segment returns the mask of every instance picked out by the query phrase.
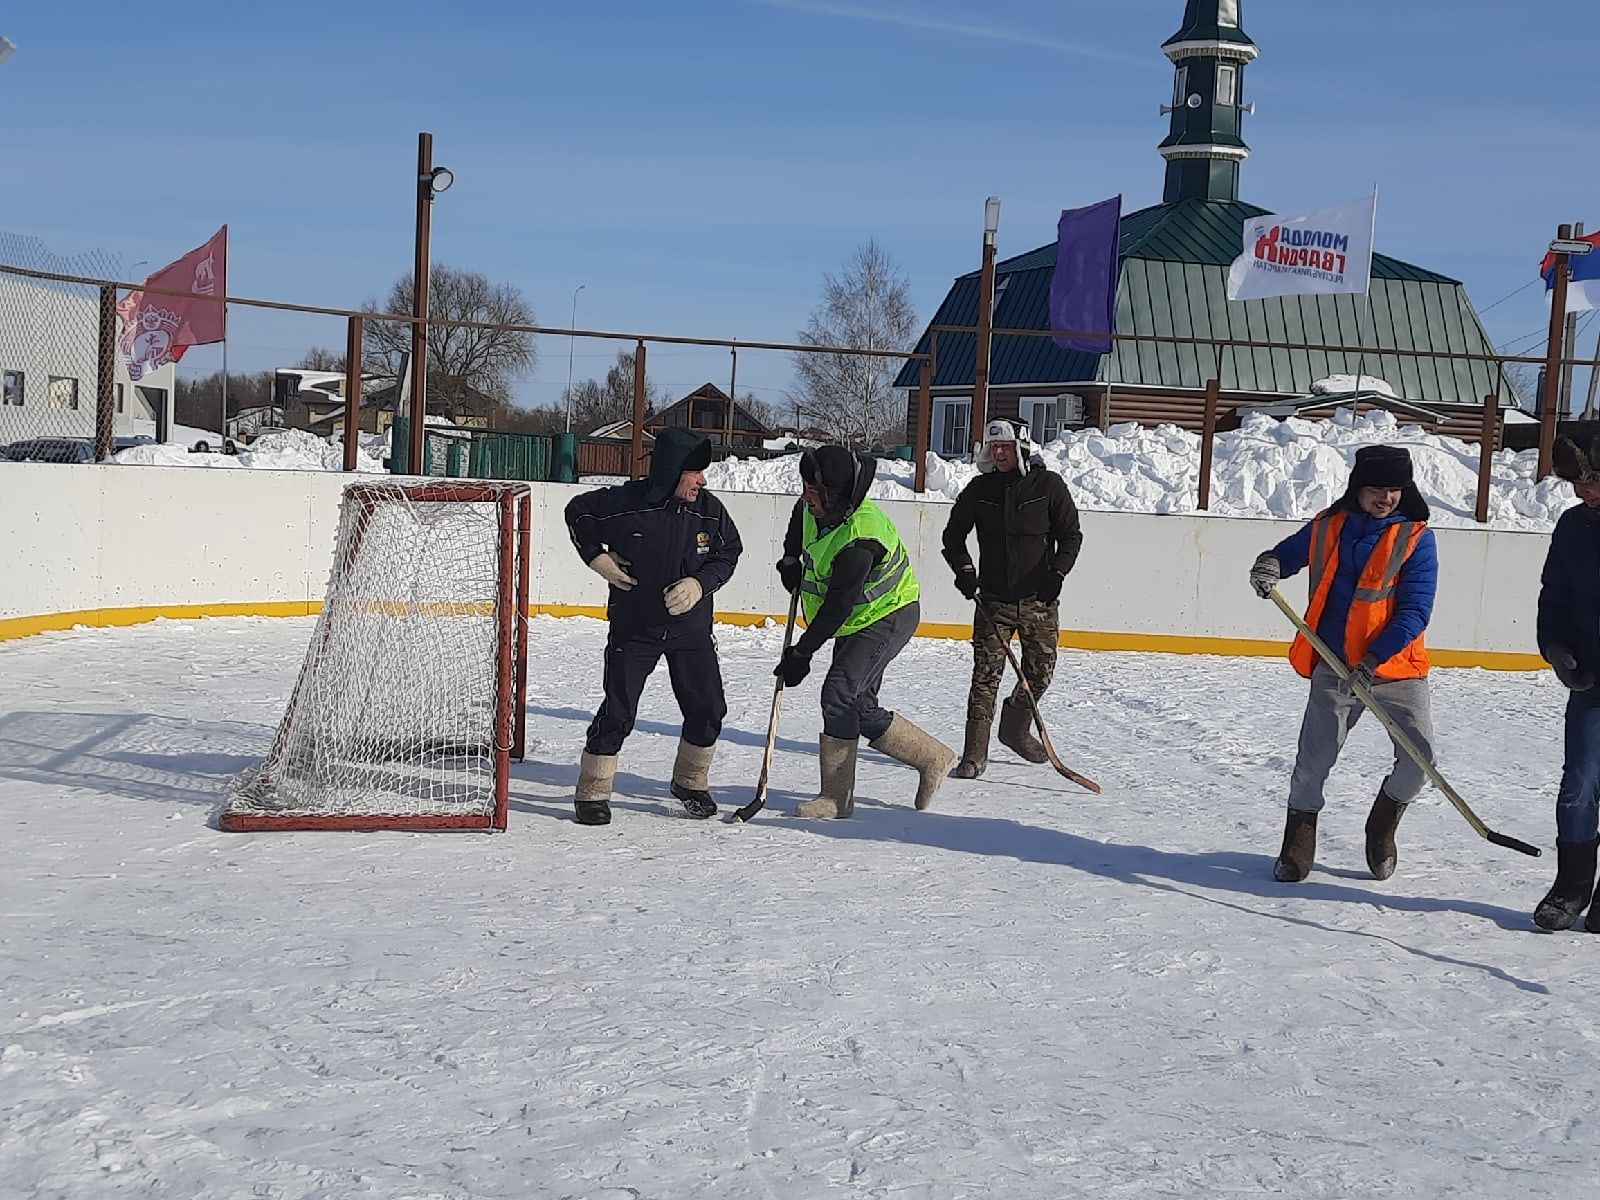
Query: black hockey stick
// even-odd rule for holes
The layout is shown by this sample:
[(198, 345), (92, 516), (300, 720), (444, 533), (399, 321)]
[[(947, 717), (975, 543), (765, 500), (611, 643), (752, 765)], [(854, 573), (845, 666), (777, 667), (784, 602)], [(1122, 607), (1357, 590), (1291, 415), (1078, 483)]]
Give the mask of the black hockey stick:
[(1064, 765), (1055, 751), (1044, 723), (1035, 696), (1009, 643), (1009, 637), (1002, 636), (1001, 631), (983, 600), (973, 597), (977, 610), (989, 624), (996, 637), (1000, 642), (1025, 694), (1036, 727), (1047, 756), (1054, 769), (1065, 778), (1093, 793), (1100, 794), (1101, 788), (1099, 784)]
[[(747, 822), (764, 808), (771, 766), (775, 746), (784, 682), (780, 675), (776, 681), (769, 719), (769, 725), (762, 764), (753, 800), (732, 814), (728, 819), (729, 823), (740, 824)], [(791, 595), (782, 649), (787, 652), (790, 648), (801, 591), (797, 589)]]
[(1313, 647), (1319, 656), (1342, 680), (1350, 683), (1353, 692), (1366, 708), (1377, 718), (1394, 741), (1413, 761), (1445, 796), (1478, 834), (1490, 842), (1536, 858), (1542, 855), (1541, 848), (1489, 829), (1465, 801), (1377, 701), (1365, 684), (1351, 678), (1351, 670), (1331, 650), (1289, 604), (1274, 586), (1268, 595)]

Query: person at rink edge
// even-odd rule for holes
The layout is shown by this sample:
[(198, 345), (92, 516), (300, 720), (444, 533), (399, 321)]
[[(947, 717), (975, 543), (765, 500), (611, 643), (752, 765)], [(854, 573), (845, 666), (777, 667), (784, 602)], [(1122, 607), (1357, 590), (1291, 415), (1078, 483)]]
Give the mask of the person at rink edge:
[[(1415, 485), (1410, 454), (1402, 447), (1375, 444), (1358, 450), (1344, 497), (1291, 536), (1257, 558), (1249, 573), (1250, 586), (1265, 599), (1280, 580), (1310, 567), (1309, 603), (1304, 620), (1362, 683), (1431, 764), (1434, 752), (1424, 632), (1431, 617), (1437, 583), (1437, 555), (1434, 534), (1427, 526), (1429, 509)], [(1272, 874), (1279, 882), (1299, 882), (1312, 870), (1325, 782), (1363, 708), (1353, 688), (1324, 663), (1304, 636), (1297, 634), (1289, 654), (1295, 670), (1311, 682), (1289, 789), (1285, 837)], [(1396, 830), (1406, 808), (1426, 783), (1424, 772), (1396, 743), (1393, 767), (1381, 785), (1366, 821), (1366, 861), (1374, 878), (1389, 879), (1397, 865)]]
[(575, 819), (582, 825), (603, 825), (611, 821), (610, 802), (620, 749), (633, 728), (643, 686), (663, 656), (683, 720), (670, 789), (691, 816), (706, 819), (718, 811), (709, 789), (709, 772), (727, 708), (717, 650), (712, 633), (712, 594), (730, 580), (743, 548), (737, 528), (721, 502), (704, 485), (712, 450), (709, 440), (685, 428), (668, 427), (656, 438), (648, 478), (584, 493), (571, 500), (564, 511), (569, 534), (580, 558), (609, 584), (602, 702), (588, 728), (575, 795)]
[(1600, 438), (1591, 440), (1585, 449), (1565, 437), (1556, 441), (1552, 461), (1555, 475), (1572, 483), (1579, 503), (1562, 514), (1554, 529), (1543, 568), (1538, 602), (1536, 635), (1539, 651), (1568, 693), (1565, 716), (1563, 769), (1556, 801), (1557, 875), (1553, 885), (1534, 910), (1534, 923), (1549, 932), (1570, 929), (1587, 907), (1584, 930), (1600, 934), (1600, 904), (1591, 905), (1600, 837), (1600, 690), (1595, 687), (1600, 665)]
[[(972, 674), (967, 701), (964, 750), (952, 774), (958, 778), (977, 778), (986, 770), (997, 692), (1007, 664), (1005, 645), (1015, 635), (1020, 642), (1022, 670), (1036, 701), (1043, 698), (1055, 672), (1060, 631), (1058, 602), (1064, 580), (1076, 562), (1082, 542), (1078, 513), (1066, 482), (1032, 452), (1026, 429), (1001, 419), (986, 423), (982, 445), (974, 459), (981, 473), (960, 491), (943, 532), (943, 555), (955, 573), (955, 587), (969, 602), (981, 598), (994, 623), (974, 609)], [(1030, 707), (1020, 679), (1001, 708), (999, 741), (1030, 763), (1046, 762), (1046, 751), (1032, 732)], [(968, 535), (976, 530), (979, 555), (976, 567), (967, 547)]]
[(912, 637), (920, 621), (920, 590), (905, 546), (889, 516), (866, 496), (875, 476), (875, 459), (834, 445), (805, 451), (800, 462), (802, 493), (793, 510), (777, 570), (787, 592), (799, 591), (806, 631), (783, 655), (774, 672), (790, 688), (807, 678), (813, 656), (832, 638), (832, 660), (821, 687), (822, 729), (819, 747), (820, 787), (817, 796), (796, 806), (796, 817), (849, 818), (853, 812), (859, 739), (866, 738), (872, 748), (915, 769), (920, 777), (913, 804), (921, 811), (931, 803), (956, 757), (952, 750), (902, 716), (882, 708), (878, 696), (887, 668)]

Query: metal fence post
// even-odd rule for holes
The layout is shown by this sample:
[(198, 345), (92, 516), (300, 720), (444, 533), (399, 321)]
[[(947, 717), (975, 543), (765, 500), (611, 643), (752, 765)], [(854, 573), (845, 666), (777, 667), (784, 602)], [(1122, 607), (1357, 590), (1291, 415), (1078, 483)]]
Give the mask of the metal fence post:
[(1201, 442), (1198, 487), (1198, 510), (1205, 511), (1209, 509), (1212, 468), (1220, 389), (1220, 379), (1213, 377), (1206, 382), (1204, 413)]
[(1480, 438), (1480, 458), (1475, 513), (1475, 520), (1479, 523), (1487, 523), (1493, 453), (1497, 439), (1499, 418), (1499, 402), (1497, 394), (1485, 395)]
[(347, 335), (343, 459), (343, 471), (350, 472), (356, 470), (362, 394), (362, 347), (364, 323), (360, 316), (352, 316), (347, 319)]
[[(1551, 309), (1545, 367), (1545, 383), (1542, 401), (1538, 462), (1536, 479), (1542, 480), (1550, 474), (1559, 413), (1560, 382), (1563, 373), (1561, 362), (1564, 355), (1565, 310), (1570, 270), (1570, 255), (1557, 252), (1555, 259)], [(1558, 226), (1557, 240), (1571, 240), (1572, 227), (1569, 223)]]
[(97, 393), (96, 413), (95, 460), (99, 462), (109, 459), (114, 451), (116, 339), (117, 315), (116, 310), (117, 292), (114, 286), (107, 284), (99, 287)]
[(931, 421), (931, 367), (928, 360), (922, 360), (919, 365), (916, 432), (913, 444), (914, 464), (914, 491), (920, 495), (926, 491), (926, 462), (931, 443), (930, 427)]

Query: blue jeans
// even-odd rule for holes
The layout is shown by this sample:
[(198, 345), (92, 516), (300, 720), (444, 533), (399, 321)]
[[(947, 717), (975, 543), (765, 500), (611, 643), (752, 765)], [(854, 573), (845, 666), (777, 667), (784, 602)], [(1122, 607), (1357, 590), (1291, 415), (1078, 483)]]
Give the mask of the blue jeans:
[(1566, 707), (1563, 772), (1556, 807), (1557, 836), (1560, 841), (1579, 843), (1593, 841), (1600, 832), (1600, 694), (1593, 691), (1571, 693)]

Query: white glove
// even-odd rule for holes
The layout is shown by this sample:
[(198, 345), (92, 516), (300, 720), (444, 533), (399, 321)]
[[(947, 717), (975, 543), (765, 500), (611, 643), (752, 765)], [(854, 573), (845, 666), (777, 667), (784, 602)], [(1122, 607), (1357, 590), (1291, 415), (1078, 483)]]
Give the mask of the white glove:
[(696, 606), (704, 594), (702, 586), (694, 577), (686, 577), (677, 581), (663, 591), (667, 612), (672, 616), (682, 615)]
[(627, 573), (628, 561), (613, 552), (607, 551), (598, 555), (586, 565), (604, 578), (610, 586), (622, 591), (629, 591), (639, 582)]
[(1281, 579), (1281, 567), (1277, 558), (1269, 554), (1263, 554), (1256, 560), (1249, 573), (1249, 582), (1259, 597), (1268, 598), (1272, 590)]

